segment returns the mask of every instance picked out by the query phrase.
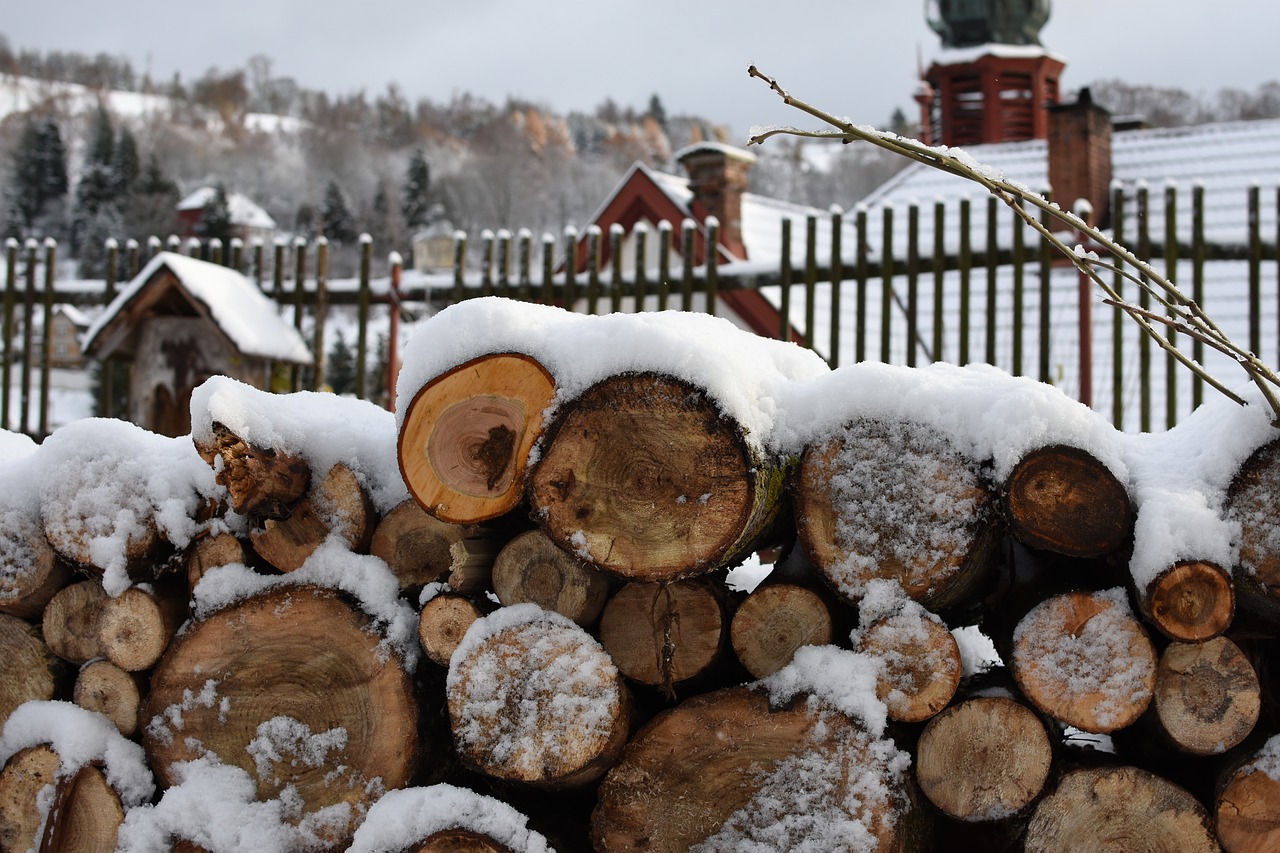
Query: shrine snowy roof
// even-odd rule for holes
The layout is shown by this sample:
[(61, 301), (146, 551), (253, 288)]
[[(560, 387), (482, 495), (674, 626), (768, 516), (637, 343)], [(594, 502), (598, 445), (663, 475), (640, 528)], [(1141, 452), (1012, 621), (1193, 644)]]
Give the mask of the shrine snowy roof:
[[(243, 194), (234, 191), (227, 193), (227, 204), (232, 224), (251, 228), (274, 229), (278, 224), (265, 210)], [(191, 192), (179, 202), (176, 209), (181, 211), (202, 209), (215, 196), (216, 188), (206, 186)]]
[[(101, 348), (114, 349), (105, 340), (107, 330), (122, 325), (118, 322), (133, 307), (144, 301), (155, 302), (159, 295), (153, 291), (169, 282), (169, 287), (181, 290), (202, 315), (207, 316), (238, 350), (248, 355), (308, 365), (313, 361), (309, 349), (296, 329), (281, 318), (278, 305), (261, 291), (244, 275), (232, 269), (175, 253), (161, 252), (155, 256), (97, 318), (85, 335), (85, 350), (94, 356), (107, 355), (94, 351)], [(158, 275), (165, 268), (172, 274), (172, 279)]]

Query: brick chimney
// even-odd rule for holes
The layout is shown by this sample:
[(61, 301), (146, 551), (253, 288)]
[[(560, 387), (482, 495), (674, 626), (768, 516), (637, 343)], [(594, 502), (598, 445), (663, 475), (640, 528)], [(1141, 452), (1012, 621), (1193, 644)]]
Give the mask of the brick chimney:
[(1109, 224), (1109, 205), (1112, 174), (1112, 127), (1110, 112), (1093, 102), (1089, 88), (1082, 88), (1074, 103), (1049, 106), (1048, 160), (1049, 178), (1054, 198), (1064, 210), (1070, 210), (1078, 199), (1088, 199), (1094, 212), (1094, 225), (1104, 227)]
[(756, 159), (755, 155), (745, 150), (717, 142), (699, 142), (681, 149), (675, 156), (689, 174), (689, 184), (693, 197), (693, 213), (700, 222), (708, 216), (715, 216), (720, 222), (720, 244), (737, 258), (746, 259), (746, 251), (742, 235), (742, 196), (748, 185), (748, 174)]

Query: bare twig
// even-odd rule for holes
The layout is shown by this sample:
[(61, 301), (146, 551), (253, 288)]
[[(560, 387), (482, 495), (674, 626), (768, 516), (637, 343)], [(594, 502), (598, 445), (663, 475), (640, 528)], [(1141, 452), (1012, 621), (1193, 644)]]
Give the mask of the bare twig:
[[(767, 128), (753, 135), (747, 144), (759, 144), (776, 135), (865, 141), (912, 160), (977, 183), (1011, 207), (1015, 215), (1069, 259), (1105, 295), (1104, 303), (1118, 307), (1175, 359), (1228, 398), (1243, 405), (1247, 402), (1210, 374), (1203, 366), (1177, 348), (1157, 327), (1164, 326), (1199, 341), (1235, 360), (1260, 390), (1273, 412), (1273, 423), (1280, 427), (1280, 402), (1276, 392), (1280, 377), (1255, 354), (1235, 345), (1203, 309), (1145, 261), (1095, 227), (1034, 192), (987, 169), (952, 150), (935, 148), (875, 128), (855, 125), (792, 96), (775, 79), (764, 74), (753, 65), (747, 70), (751, 77), (761, 79), (787, 104), (833, 127), (835, 131), (806, 131), (788, 127)], [(1124, 301), (1099, 273), (1098, 268), (1109, 270), (1137, 284), (1171, 314), (1165, 317)], [(1032, 213), (1032, 209), (1043, 212), (1093, 244), (1101, 247), (1117, 260), (1111, 264), (1068, 244)]]

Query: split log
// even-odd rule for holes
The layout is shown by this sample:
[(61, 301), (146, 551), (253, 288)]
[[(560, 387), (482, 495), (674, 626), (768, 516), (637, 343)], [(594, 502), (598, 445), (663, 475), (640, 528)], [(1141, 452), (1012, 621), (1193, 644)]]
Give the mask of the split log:
[(660, 688), (671, 699), (674, 686), (707, 672), (720, 657), (724, 644), (726, 620), (722, 599), (716, 588), (701, 579), (664, 583), (629, 583), (622, 587), (606, 604), (600, 619), (599, 632), (600, 641), (622, 673), (635, 682)]
[(457, 752), (466, 764), (494, 778), (549, 788), (569, 788), (597, 781), (614, 762), (626, 742), (630, 721), (630, 700), (617, 668), (603, 648), (586, 632), (567, 618), (527, 603), (501, 609), (473, 627), (453, 657), (447, 680), (449, 714)]
[(1260, 713), (1260, 685), (1253, 667), (1237, 645), (1225, 637), (1218, 637), (1203, 643), (1171, 643), (1160, 657), (1155, 686), (1154, 703), (1157, 718), (1163, 730), (1178, 748), (1190, 754), (1203, 756), (1222, 753), (1242, 742), (1253, 730)]
[(56, 786), (60, 764), (59, 754), (46, 744), (21, 749), (9, 759), (0, 773), (0, 849), (7, 851), (28, 851), (39, 847), (44, 816), (37, 806), (37, 798), (47, 786)]
[(1000, 696), (988, 696), (969, 699), (947, 708), (928, 722), (917, 745), (916, 775), (924, 795), (945, 814), (962, 821), (979, 822), (1004, 820), (1024, 811), (1041, 795), (1050, 774), (1053, 752), (1047, 731), (1034, 711), (1013, 699)]
[(17, 530), (0, 530), (0, 612), (28, 620), (38, 620), (44, 608), (55, 593), (71, 581), (71, 570), (58, 556), (47, 540), (42, 526), (34, 517), (28, 525), (24, 524)]
[(1224, 778), (1214, 802), (1215, 820), (1218, 834), (1226, 853), (1268, 853), (1280, 849), (1280, 764), (1276, 763), (1280, 755), (1280, 742), (1274, 738)]
[(250, 538), (254, 550), (275, 568), (287, 573), (300, 568), (307, 558), (331, 535), (337, 535), (355, 552), (366, 548), (374, 525), (375, 513), (372, 503), (353, 471), (343, 463), (333, 466), (318, 485), (296, 504), (288, 518), (266, 520), (264, 529), (252, 532)]
[(805, 587), (787, 583), (773, 583), (757, 587), (738, 607), (732, 617), (730, 629), (731, 644), (738, 659), (754, 678), (765, 678), (790, 663), (797, 649), (806, 645), (825, 645), (831, 642), (833, 634), (833, 622), (830, 610), (820, 595)]
[(1240, 524), (1240, 556), (1234, 574), (1241, 605), (1253, 610), (1276, 626), (1280, 624), (1280, 546), (1280, 522), (1274, 510), (1280, 500), (1280, 439), (1264, 445), (1250, 456), (1236, 474), (1228, 490), (1226, 506), (1227, 516)]
[(418, 635), (420, 644), (424, 652), (433, 663), (447, 667), (454, 652), (473, 623), (484, 616), (483, 611), (473, 602), (465, 596), (449, 593), (442, 593), (434, 596), (422, 605), (419, 618)]
[(1139, 621), (1133, 616), (1122, 588), (1097, 593), (1075, 592), (1049, 598), (1027, 614), (1014, 631), (1011, 667), (1019, 688), (1037, 708), (1057, 720), (1087, 732), (1104, 734), (1135, 723), (1150, 704), (1155, 685), (1156, 659), (1153, 645)]
[(98, 643), (102, 655), (125, 671), (134, 672), (150, 669), (158, 661), (185, 618), (187, 611), (185, 588), (177, 588), (172, 584), (163, 584), (158, 587), (133, 586), (123, 591), (120, 595), (102, 602), (98, 620)]
[(235, 564), (243, 564), (245, 560), (244, 547), (238, 538), (229, 532), (223, 532), (210, 536), (201, 537), (194, 542), (187, 554), (187, 584), (189, 589), (194, 590), (204, 575), (214, 568)]
[(1183, 561), (1157, 576), (1139, 592), (1139, 601), (1142, 612), (1166, 637), (1179, 642), (1199, 642), (1219, 636), (1231, 626), (1235, 612), (1235, 596), (1230, 574), (1214, 563), (1202, 561)]
[[(232, 509), (258, 522), (267, 519), (288, 517), (292, 507), (308, 491), (311, 475), (310, 467), (306, 460), (274, 448), (258, 446), (238, 436), (219, 421), (212, 424), (213, 443), (208, 445), (197, 444), (197, 451), (216, 470), (215, 481), (227, 489)], [(223, 461), (220, 468), (214, 464), (218, 456)]]
[[(297, 799), (301, 819), (337, 804), (349, 804), (351, 824), (325, 827), (326, 841), (340, 848), (378, 791), (404, 786), (418, 766), (418, 711), (410, 679), (400, 659), (371, 627), (370, 619), (330, 591), (298, 585), (264, 592), (192, 623), (172, 642), (154, 672), (143, 713), (143, 744), (160, 786), (176, 784), (174, 764), (209, 753), (246, 771), (256, 781), (259, 799), (276, 798), (287, 786)], [(333, 769), (346, 768), (335, 778)]]
[(529, 476), (529, 499), (534, 516), (555, 543), (605, 571), (636, 582), (662, 582), (708, 573), (745, 555), (776, 517), (785, 471), (746, 442), (743, 428), (725, 416), (705, 391), (677, 378), (649, 373), (628, 373), (605, 378), (575, 399), (561, 405), (542, 442), (542, 457)]
[[(805, 702), (774, 710), (764, 692), (733, 688), (694, 697), (660, 714), (638, 732), (601, 785), (592, 819), (592, 842), (599, 853), (629, 850), (684, 851), (701, 844), (705, 850), (782, 849), (831, 850), (856, 837), (883, 853), (906, 850), (911, 821), (902, 779), (886, 767), (887, 758), (849, 718), (837, 713), (814, 713)], [(768, 844), (751, 845), (754, 834), (768, 833)]]
[(926, 721), (947, 706), (959, 687), (964, 669), (958, 644), (946, 625), (931, 614), (903, 612), (882, 617), (855, 633), (855, 649), (883, 661), (883, 670), (877, 679), (876, 694), (886, 704), (891, 720), (910, 723)]
[(811, 445), (802, 456), (795, 494), (795, 524), (805, 552), (831, 586), (847, 599), (858, 600), (868, 582), (877, 579), (897, 580), (911, 597), (935, 612), (961, 603), (979, 587), (992, 565), (997, 540), (995, 500), (978, 463), (961, 455), (946, 438), (918, 424), (858, 420), (847, 425), (841, 433), (824, 443)]
[(61, 658), (74, 664), (80, 664), (102, 656), (99, 627), (102, 608), (108, 598), (100, 582), (89, 580), (67, 586), (54, 595), (45, 609), (42, 627), (44, 639), (50, 650)]
[(495, 518), (516, 507), (521, 501), (529, 452), (541, 434), (543, 414), (556, 394), (554, 380), (542, 365), (528, 356), (508, 353), (479, 357), (436, 377), (419, 390), (405, 410), (397, 447), (400, 469), (411, 494), (426, 511), (442, 521), (466, 525)]
[(403, 590), (445, 580), (452, 568), (451, 546), (470, 535), (470, 527), (442, 522), (425, 512), (412, 498), (396, 506), (379, 521), (370, 543), (369, 553), (384, 560), (398, 579)]
[(85, 765), (69, 778), (60, 779), (57, 783), (41, 841), (40, 850), (62, 853), (112, 853), (116, 850), (119, 830), (124, 821), (125, 813), (119, 796), (108, 782), (102, 770), (93, 765)]
[(1077, 853), (1084, 850), (1130, 850), (1136, 848), (1154, 853), (1215, 853), (1221, 850), (1203, 806), (1185, 790), (1160, 777), (1134, 767), (1074, 770), (1064, 775), (1054, 792), (1043, 799), (1035, 808), (1024, 839), (1026, 853)]
[(452, 590), (460, 594), (475, 594), (489, 590), (492, 585), (492, 567), (501, 548), (500, 543), (490, 536), (475, 536), (465, 538), (453, 543), (450, 547), (450, 556), (451, 560), (448, 583)]
[(503, 604), (534, 603), (546, 610), (557, 612), (584, 627), (593, 624), (600, 615), (608, 596), (609, 583), (606, 577), (588, 567), (556, 545), (541, 530), (532, 530), (519, 535), (504, 546), (495, 559), (492, 570), (493, 590)]
[(73, 690), (73, 700), (75, 704), (87, 710), (96, 712), (110, 720), (124, 737), (132, 737), (138, 730), (143, 691), (143, 678), (136, 673), (130, 672), (107, 660), (95, 660), (82, 667), (77, 675)]
[(16, 617), (0, 614), (0, 727), (18, 706), (29, 700), (48, 700), (53, 698), (63, 667), (57, 657), (53, 655), (35, 627)]
[(1065, 445), (1052, 445), (1029, 453), (1019, 461), (1004, 485), (1005, 506), (1012, 534), (1027, 547), (1051, 551), (1073, 557), (1100, 557), (1114, 553), (1130, 540), (1136, 515), (1124, 486), (1108, 468), (1086, 451)]

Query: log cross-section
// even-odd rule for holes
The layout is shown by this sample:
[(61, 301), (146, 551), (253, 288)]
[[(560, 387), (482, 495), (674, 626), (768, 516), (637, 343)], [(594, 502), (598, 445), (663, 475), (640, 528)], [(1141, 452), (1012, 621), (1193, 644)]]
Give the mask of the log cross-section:
[(1124, 486), (1110, 470), (1091, 454), (1081, 449), (1064, 445), (1053, 445), (1030, 452), (1019, 461), (1004, 485), (1005, 503), (1011, 531), (1026, 546), (1074, 557), (1101, 557), (1118, 550), (1131, 536), (1135, 513)]

